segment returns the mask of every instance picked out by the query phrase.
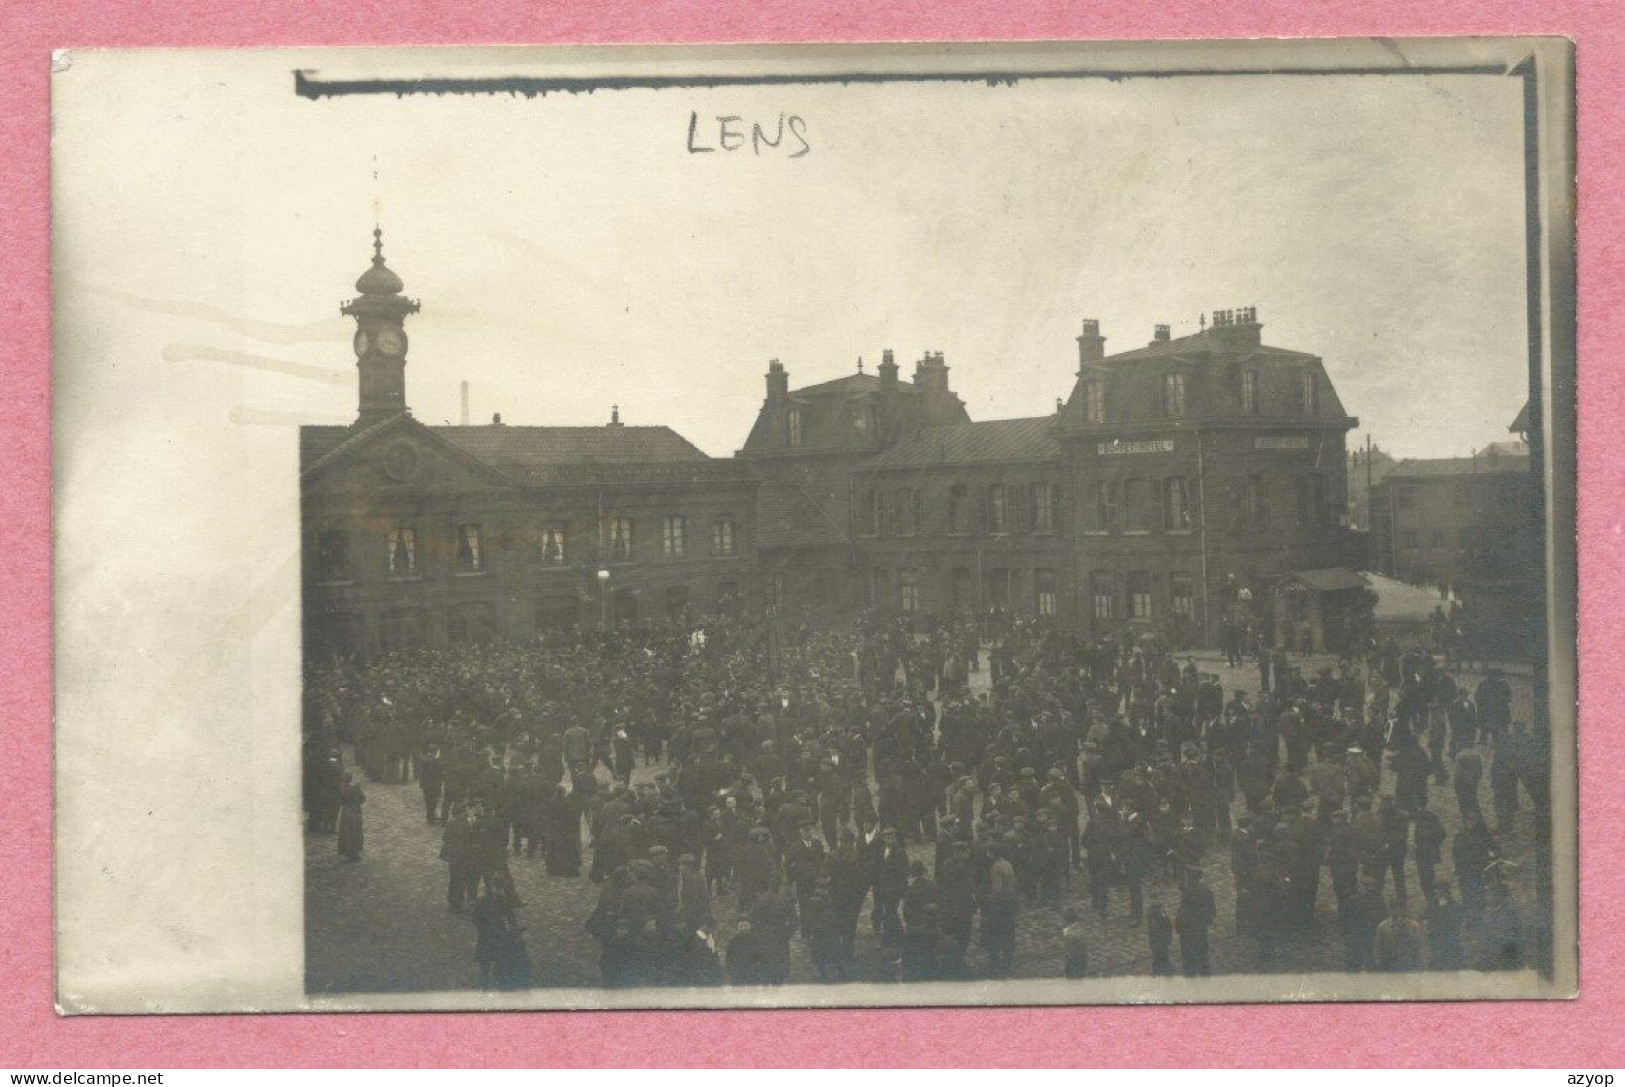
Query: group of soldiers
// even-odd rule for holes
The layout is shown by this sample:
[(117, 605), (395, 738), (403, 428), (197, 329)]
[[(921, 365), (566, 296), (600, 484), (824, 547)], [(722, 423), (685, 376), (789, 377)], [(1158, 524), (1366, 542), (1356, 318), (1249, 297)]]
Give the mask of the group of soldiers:
[[(1544, 809), (1545, 752), (1511, 717), (1509, 686), (1493, 672), (1469, 693), (1424, 653), (1384, 645), (1307, 676), (1282, 656), (1260, 660), (1261, 693), (1231, 692), (1162, 645), (1067, 637), (1034, 623), (1007, 623), (986, 646), (983, 631), (951, 623), (922, 635), (902, 623), (867, 620), (849, 632), (803, 630), (788, 638), (718, 619), (698, 633), (668, 628), (586, 633), (529, 644), (426, 651), (312, 677), (310, 811), (318, 821), (327, 755), (345, 740), (374, 781), (419, 783), (427, 822), (442, 824), (450, 910), (473, 904), (481, 982), (510, 985), (527, 976), (510, 858), (541, 856), (550, 877), (593, 879), (601, 892), (584, 930), (597, 943), (603, 985), (773, 985), (789, 980), (797, 940), (820, 979), (1005, 977), (1013, 972), (1023, 912), (1085, 899), (1102, 921), (1122, 894), (1129, 925), (1145, 925), (1145, 971), (1173, 973), (1175, 936), (1183, 973), (1210, 973), (1209, 936), (1220, 918), (1204, 866), (1228, 847), (1237, 930), (1255, 939), (1260, 967), (1278, 966), (1287, 945), (1313, 931), (1326, 870), (1349, 970), (1520, 966), (1526, 946), (1499, 844), (1524, 793)], [(1087, 973), (1086, 928), (1071, 910), (1062, 934), (1068, 976)], [(1453, 783), (1461, 828), (1450, 843), (1428, 784)], [(1487, 772), (1499, 825), (1491, 832), (1477, 799)], [(858, 934), (866, 907), (875, 950), (860, 952)], [(1456, 887), (1439, 875), (1448, 855)], [(1423, 908), (1409, 906), (1414, 877)]]

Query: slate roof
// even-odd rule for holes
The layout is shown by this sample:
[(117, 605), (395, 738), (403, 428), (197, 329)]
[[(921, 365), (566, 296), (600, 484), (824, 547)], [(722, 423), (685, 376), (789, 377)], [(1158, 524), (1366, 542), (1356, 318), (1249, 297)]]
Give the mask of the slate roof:
[(1523, 433), (1529, 429), (1529, 421), (1530, 405), (1527, 400), (1509, 427), (1509, 432)]
[(977, 464), (1047, 460), (1059, 455), (1059, 447), (1053, 435), (1054, 416), (987, 421), (922, 428), (915, 431), (867, 462), (864, 469), (883, 469), (925, 467), (950, 464)]
[(1246, 345), (1227, 342), (1222, 333), (1217, 335), (1212, 328), (1204, 331), (1164, 341), (1155, 341), (1145, 346), (1108, 355), (1100, 361), (1105, 364), (1129, 363), (1177, 357), (1197, 357), (1215, 354), (1240, 355), (1284, 360), (1307, 360), (1316, 357), (1310, 354), (1262, 344)]
[[(543, 482), (557, 475), (560, 469), (610, 465), (655, 465), (712, 464), (712, 459), (668, 426), (599, 426), (565, 427), (485, 425), (423, 427), (429, 432), (475, 460), (518, 482)], [(339, 426), (306, 426), (300, 428), (300, 465), (303, 473), (347, 443), (363, 441), (370, 432), (399, 423), (397, 416), (365, 430)]]
[(770, 482), (761, 484), (758, 493), (757, 541), (761, 548), (809, 547), (849, 543), (849, 538), (832, 516), (822, 508), (812, 494), (801, 484), (793, 482)]
[[(792, 390), (791, 399), (810, 395), (855, 394), (878, 392), (882, 386), (879, 376), (867, 373), (854, 373), (842, 377)], [(913, 384), (899, 379), (898, 389), (913, 392)]]

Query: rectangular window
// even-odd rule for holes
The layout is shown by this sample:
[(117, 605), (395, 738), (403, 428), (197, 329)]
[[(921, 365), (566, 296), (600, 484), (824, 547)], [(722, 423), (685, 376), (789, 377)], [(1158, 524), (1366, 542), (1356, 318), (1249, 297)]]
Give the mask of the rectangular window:
[(1130, 571), (1126, 578), (1128, 616), (1134, 619), (1150, 619), (1153, 613), (1152, 604), (1151, 575), (1144, 571)]
[(1034, 573), (1036, 611), (1039, 616), (1054, 617), (1057, 612), (1057, 598), (1054, 571), (1049, 569), (1037, 569)]
[(1114, 594), (1112, 590), (1112, 579), (1109, 573), (1102, 571), (1096, 571), (1090, 575), (1091, 613), (1095, 620), (1109, 620), (1113, 618), (1113, 610)]
[(1100, 424), (1104, 422), (1104, 407), (1105, 383), (1100, 380), (1089, 380), (1084, 384), (1085, 400), (1085, 415), (1087, 423)]
[(869, 536), (879, 535), (881, 522), (880, 495), (876, 489), (870, 489), (865, 492), (861, 514), (860, 533)]
[(1175, 373), (1164, 374), (1163, 389), (1163, 415), (1174, 420), (1185, 416), (1185, 382), (1184, 375)]
[(787, 444), (791, 446), (798, 446), (802, 444), (802, 417), (800, 408), (793, 408), (787, 413), (786, 422), (787, 431), (786, 436)]
[(969, 497), (967, 488), (963, 485), (952, 485), (949, 491), (949, 508), (948, 512), (949, 530), (950, 534), (964, 534), (968, 531), (969, 509)]
[(1317, 382), (1317, 375), (1312, 371), (1307, 371), (1299, 375), (1299, 405), (1301, 413), (1307, 415), (1314, 415), (1318, 413)]
[(628, 561), (634, 557), (634, 521), (629, 518), (612, 518), (607, 522), (608, 536), (608, 558), (613, 561)]
[(1194, 580), (1190, 574), (1176, 572), (1171, 575), (1170, 591), (1172, 612), (1190, 619), (1194, 617)]
[(1415, 487), (1400, 485), (1397, 490), (1397, 505), (1400, 510), (1413, 508), (1416, 496)]
[(1152, 529), (1153, 507), (1149, 481), (1142, 479), (1130, 479), (1123, 482), (1123, 502), (1126, 532), (1142, 532)]
[(919, 575), (916, 569), (905, 569), (900, 572), (900, 604), (902, 612), (911, 614), (919, 611)]
[(1008, 507), (1007, 490), (1003, 484), (992, 484), (988, 489), (988, 532), (997, 534), (1008, 531)]
[(769, 616), (776, 616), (782, 612), (784, 604), (784, 576), (782, 572), (772, 572), (767, 575), (764, 588), (764, 602), (766, 611)]
[(342, 530), (331, 529), (320, 531), (317, 540), (317, 567), (319, 579), (323, 581), (343, 581), (349, 579), (349, 540), (348, 533)]
[(1312, 504), (1309, 481), (1307, 477), (1298, 477), (1295, 481), (1295, 497), (1297, 524), (1302, 525), (1309, 525), (1312, 520)]
[(1032, 485), (1030, 493), (1032, 530), (1036, 533), (1055, 533), (1058, 520), (1058, 490), (1051, 482), (1039, 482)]
[(1468, 528), (1462, 528), (1458, 530), (1457, 536), (1458, 546), (1465, 549), (1470, 545), (1473, 535), (1473, 531)]
[(458, 573), (477, 573), (484, 569), (479, 525), (465, 523), (456, 526), (455, 561)]
[(886, 571), (882, 569), (870, 569), (868, 583), (868, 602), (871, 607), (878, 607), (888, 598), (887, 589), (888, 580)]
[(968, 567), (956, 567), (952, 573), (952, 606), (955, 611), (963, 611), (973, 608), (975, 601), (973, 574)]
[(677, 515), (671, 515), (664, 518), (662, 530), (662, 555), (667, 558), (683, 558), (685, 551), (685, 518)]
[(1250, 415), (1255, 415), (1259, 413), (1258, 391), (1258, 376), (1257, 371), (1249, 370), (1243, 372), (1241, 376), (1241, 409), (1243, 414)]
[(566, 546), (567, 526), (564, 521), (551, 523), (543, 528), (541, 543), (541, 559), (546, 565), (564, 565), (567, 561), (567, 550)]
[(734, 557), (736, 553), (736, 521), (731, 515), (723, 515), (716, 518), (713, 523), (713, 554), (718, 557)]
[(1183, 477), (1174, 477), (1166, 480), (1164, 486), (1164, 502), (1165, 524), (1168, 531), (1185, 531), (1191, 528), (1188, 487), (1187, 480)]
[(416, 562), (416, 546), (415, 529), (410, 527), (397, 527), (391, 531), (388, 559), (388, 571), (391, 576), (413, 576), (417, 573)]
[(1440, 549), (1446, 547), (1446, 533), (1442, 530), (1433, 530), (1431, 538), (1431, 547), (1435, 549)]

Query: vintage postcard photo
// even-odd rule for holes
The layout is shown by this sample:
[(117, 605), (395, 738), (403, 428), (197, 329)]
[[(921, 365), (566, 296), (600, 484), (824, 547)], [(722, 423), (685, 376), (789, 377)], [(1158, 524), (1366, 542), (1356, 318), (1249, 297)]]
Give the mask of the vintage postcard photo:
[(972, 46), (62, 52), (54, 77), (59, 1003), (66, 1012), (972, 1004), (1563, 997), (1577, 988), (1573, 508), (1572, 49), (1556, 39)]

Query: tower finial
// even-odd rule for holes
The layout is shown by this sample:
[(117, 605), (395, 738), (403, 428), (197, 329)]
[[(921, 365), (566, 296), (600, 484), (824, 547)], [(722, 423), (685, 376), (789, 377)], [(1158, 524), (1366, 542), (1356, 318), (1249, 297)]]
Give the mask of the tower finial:
[(857, 357), (857, 372), (861, 375), (864, 371), (864, 362), (862, 356)]
[(373, 232), (374, 238), (374, 246), (375, 254), (373, 260), (374, 264), (381, 264), (384, 262), (382, 241), (382, 235), (381, 226), (375, 223), (375, 228)]

